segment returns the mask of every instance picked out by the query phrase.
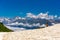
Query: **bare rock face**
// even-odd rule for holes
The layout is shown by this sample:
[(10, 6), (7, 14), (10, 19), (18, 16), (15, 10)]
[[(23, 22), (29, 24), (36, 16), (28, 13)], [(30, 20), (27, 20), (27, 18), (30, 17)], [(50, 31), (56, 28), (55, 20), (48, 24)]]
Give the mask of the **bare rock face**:
[(56, 24), (56, 25), (44, 28), (40, 29), (31, 30), (27, 30), (18, 32), (10, 32), (5, 35), (4, 34), (3, 40), (60, 40), (60, 24)]

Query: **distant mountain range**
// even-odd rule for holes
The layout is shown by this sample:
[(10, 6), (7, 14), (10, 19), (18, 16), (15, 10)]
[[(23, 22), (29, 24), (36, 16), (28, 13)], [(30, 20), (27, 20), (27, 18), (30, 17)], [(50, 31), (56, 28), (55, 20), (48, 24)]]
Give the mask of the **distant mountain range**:
[(27, 30), (27, 28), (31, 28), (36, 27), (34, 28), (38, 27), (42, 27), (41, 26), (46, 24), (48, 22), (49, 27), (50, 26), (54, 24), (60, 23), (60, 17), (58, 17), (55, 15), (56, 16), (50, 15), (47, 14), (49, 13), (41, 13), (37, 15), (33, 15), (32, 13), (27, 13), (27, 16), (24, 18), (18, 16), (14, 18), (0, 18), (0, 23), (1, 21), (4, 25), (8, 26), (15, 27), (25, 28), (25, 26)]

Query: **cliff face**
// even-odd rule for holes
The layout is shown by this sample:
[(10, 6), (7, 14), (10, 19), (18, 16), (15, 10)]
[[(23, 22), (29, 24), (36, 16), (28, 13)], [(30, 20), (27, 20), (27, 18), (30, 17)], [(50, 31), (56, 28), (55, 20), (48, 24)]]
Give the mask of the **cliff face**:
[(10, 32), (13, 31), (9, 29), (4, 26), (3, 23), (0, 22), (0, 32)]

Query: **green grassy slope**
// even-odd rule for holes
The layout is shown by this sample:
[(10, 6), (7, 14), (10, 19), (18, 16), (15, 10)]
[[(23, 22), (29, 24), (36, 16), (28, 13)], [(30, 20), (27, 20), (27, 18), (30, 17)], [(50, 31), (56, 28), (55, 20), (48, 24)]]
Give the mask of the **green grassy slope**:
[(13, 31), (9, 29), (4, 26), (3, 23), (0, 22), (0, 32), (11, 32)]

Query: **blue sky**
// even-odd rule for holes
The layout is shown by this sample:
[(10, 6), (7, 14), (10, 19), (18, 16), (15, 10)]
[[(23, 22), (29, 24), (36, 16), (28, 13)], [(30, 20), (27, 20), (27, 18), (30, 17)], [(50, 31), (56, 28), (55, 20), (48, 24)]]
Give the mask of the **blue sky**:
[(48, 11), (50, 15), (56, 15), (60, 16), (60, 0), (0, 0), (0, 17), (12, 17), (19, 16), (23, 17), (26, 16), (26, 13), (30, 12), (36, 15), (40, 13), (41, 12), (47, 12)]

